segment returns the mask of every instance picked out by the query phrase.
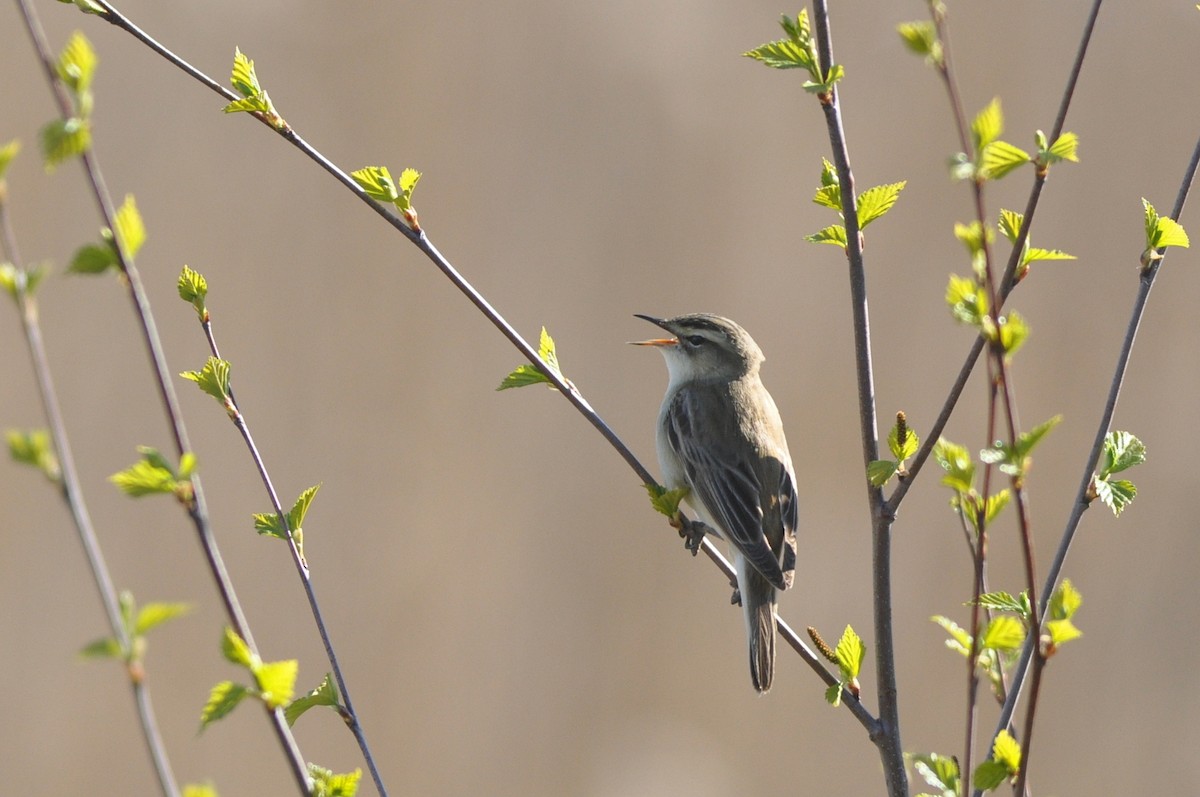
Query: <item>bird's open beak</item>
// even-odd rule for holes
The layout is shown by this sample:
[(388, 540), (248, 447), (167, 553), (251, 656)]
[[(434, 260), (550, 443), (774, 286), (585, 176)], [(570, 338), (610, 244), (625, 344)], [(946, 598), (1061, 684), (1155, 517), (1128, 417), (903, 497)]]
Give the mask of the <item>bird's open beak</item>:
[[(630, 342), (631, 345), (665, 347), (678, 345), (679, 341), (677, 338), (661, 338), (641, 341), (634, 341)], [(663, 328), (670, 332), (670, 330), (664, 325), (663, 320), (652, 316), (641, 314), (635, 314), (635, 317), (643, 319)]]

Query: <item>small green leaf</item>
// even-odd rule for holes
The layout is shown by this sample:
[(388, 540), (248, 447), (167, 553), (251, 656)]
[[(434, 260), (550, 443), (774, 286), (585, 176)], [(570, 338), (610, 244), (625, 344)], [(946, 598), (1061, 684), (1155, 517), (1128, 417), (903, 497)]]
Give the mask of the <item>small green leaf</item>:
[(182, 603), (150, 603), (141, 608), (138, 612), (136, 621), (132, 630), (132, 635), (137, 636), (143, 635), (150, 630), (166, 622), (190, 612), (192, 608), (190, 604)]
[(118, 238), (121, 242), (127, 255), (131, 258), (135, 257), (145, 241), (146, 235), (145, 227), (132, 194), (127, 194), (121, 207), (117, 209), (114, 222), (116, 227)]
[(642, 484), (649, 496), (651, 504), (655, 510), (669, 518), (673, 519), (678, 515), (680, 502), (686, 497), (690, 490), (687, 486), (669, 490), (659, 484)]
[(370, 166), (352, 172), (351, 176), (369, 197), (378, 201), (389, 203), (395, 203), (401, 195), (386, 166)]
[(1022, 259), (1022, 264), (1038, 261), (1063, 260), (1073, 260), (1077, 259), (1075, 256), (1056, 249), (1054, 250), (1032, 247), (1027, 249)]
[(1007, 209), (1001, 209), (998, 226), (1002, 233), (1011, 243), (1015, 243), (1019, 234), (1020, 227), (1023, 221), (1023, 214)]
[(1016, 650), (1023, 644), (1026, 634), (1024, 625), (1016, 618), (1010, 615), (996, 615), (989, 623), (982, 636), (981, 645), (984, 649), (1003, 650)]
[(975, 789), (983, 791), (988, 791), (997, 788), (1010, 775), (1005, 765), (993, 760), (985, 760), (976, 769), (972, 778), (972, 782)]
[(298, 718), (311, 708), (318, 706), (328, 706), (340, 709), (340, 701), (337, 688), (328, 672), (323, 680), (317, 687), (291, 702), (285, 710), (285, 718), (289, 726), (293, 726)]
[(223, 632), (222, 643), (222, 654), (230, 662), (249, 669), (253, 669), (256, 657), (252, 654), (247, 644), (232, 628), (226, 627)]
[(247, 97), (231, 102), (222, 109), (224, 113), (231, 113), (244, 112), (269, 114), (273, 113), (273, 106), (266, 91), (262, 93), (251, 97)]
[(49, 431), (41, 429), (35, 430), (7, 430), (5, 434), (10, 457), (16, 462), (37, 468), (51, 482), (58, 483), (61, 473)]
[(1007, 611), (1016, 613), (1023, 617), (1028, 615), (1028, 604), (1023, 600), (1024, 594), (1018, 598), (1005, 591), (983, 593), (975, 603), (982, 607), (998, 611)]
[(867, 465), (867, 476), (871, 485), (878, 487), (884, 486), (892, 477), (898, 469), (898, 463), (888, 460), (874, 460)]
[(1011, 492), (1006, 488), (989, 496), (987, 502), (985, 510), (985, 522), (989, 524), (994, 520), (1009, 502), (1011, 498)]
[(207, 321), (208, 315), (206, 307), (207, 285), (206, 279), (198, 272), (185, 265), (182, 270), (177, 285), (180, 298), (192, 305), (196, 311), (201, 322)]
[(913, 755), (910, 757), (914, 769), (925, 781), (928, 785), (946, 794), (957, 794), (960, 780), (959, 769), (957, 762), (953, 757), (944, 756), (934, 753)]
[[(822, 156), (822, 171), (820, 177), (820, 183), (822, 187), (837, 186), (841, 186), (835, 165), (827, 159)], [(836, 205), (830, 206), (839, 211), (841, 207), (840, 197), (839, 193)]]
[(1015, 775), (1019, 771), (1021, 760), (1021, 749), (1019, 744), (1007, 730), (1001, 730), (994, 741), (993, 748), (993, 759), (1003, 765), (1010, 775)]
[(842, 210), (840, 185), (836, 181), (831, 184), (825, 185), (817, 189), (812, 200), (814, 204), (832, 209), (840, 213)]
[(1159, 216), (1152, 205), (1144, 198), (1142, 198), (1145, 214), (1146, 224), (1147, 250), (1155, 250), (1171, 246), (1176, 246), (1185, 248), (1189, 247), (1189, 240), (1184, 228), (1175, 221), (1169, 218)]
[(57, 63), (58, 75), (76, 96), (84, 95), (90, 88), (96, 70), (97, 60), (94, 50), (86, 37), (80, 31), (75, 31), (64, 48)]
[[(217, 790), (210, 782), (206, 784), (187, 784), (183, 786), (182, 793), (182, 797), (219, 797)], [(81, 0), (87, 2), (91, 0)]]
[(989, 142), (982, 150), (980, 158), (980, 166), (979, 175), (987, 179), (999, 179), (1015, 169), (1031, 161), (1029, 154), (1017, 147), (1007, 142), (1000, 140)]
[(1095, 478), (1094, 483), (1096, 493), (1103, 503), (1111, 509), (1115, 516), (1119, 516), (1124, 509), (1133, 501), (1137, 493), (1137, 488), (1133, 483), (1127, 480), (1116, 480)]
[[(90, 0), (58, 0), (58, 2), (66, 4), (73, 4), (84, 13), (108, 17), (108, 12), (105, 8)], [(197, 795), (191, 795), (185, 794), (184, 797), (197, 797)], [(207, 797), (204, 795), (199, 795), (199, 797)], [(216, 797), (214, 791), (212, 797)]]
[(804, 239), (809, 242), (821, 244), (830, 244), (839, 246), (845, 248), (848, 244), (847, 234), (843, 225), (831, 225), (813, 234), (806, 235)]
[(403, 211), (411, 210), (412, 206), (411, 200), (417, 183), (421, 177), (421, 173), (414, 169), (410, 168), (405, 168), (402, 172), (399, 185), (400, 190), (400, 194), (395, 203), (398, 208)]
[(21, 145), (19, 140), (15, 139), (0, 147), (0, 180), (3, 180), (8, 167), (19, 152)]
[(331, 771), (310, 763), (308, 769), (312, 784), (312, 797), (355, 797), (362, 773), (360, 768), (351, 773), (336, 774)]
[(920, 441), (919, 436), (905, 422), (903, 443), (901, 443), (899, 437), (901, 429), (899, 419), (889, 432), (888, 440), (889, 448), (898, 461), (902, 461), (914, 455), (918, 450)]
[(1071, 620), (1064, 619), (1047, 621), (1045, 625), (1052, 643), (1057, 647), (1067, 642), (1082, 636), (1082, 632), (1073, 624)]
[(298, 531), (302, 528), (306, 514), (313, 500), (321, 485), (317, 484), (308, 488), (302, 492), (293, 506), (289, 513), (289, 524), (293, 531)]
[[(542, 370), (531, 364), (525, 364), (518, 367), (507, 376), (497, 388), (498, 391), (512, 388), (523, 387), (534, 384), (545, 383), (552, 389), (558, 389)], [(547, 368), (561, 378), (563, 378), (560, 370), (554, 341), (544, 326), (541, 331), (539, 351), (539, 357)]]
[(975, 466), (970, 454), (966, 448), (953, 443), (941, 437), (934, 447), (933, 452), (934, 458), (946, 473), (942, 480), (942, 484), (960, 493), (968, 493), (973, 487), (973, 481)]
[(859, 229), (865, 229), (867, 225), (883, 216), (894, 206), (901, 192), (906, 187), (906, 181), (872, 187), (859, 196), (858, 201)]
[(1049, 607), (1049, 615), (1051, 619), (1060, 620), (1068, 620), (1072, 618), (1082, 603), (1082, 597), (1069, 579), (1064, 579), (1052, 595)]
[(181, 492), (181, 479), (156, 449), (142, 446), (137, 449), (144, 458), (127, 469), (111, 476), (109, 480), (121, 490), (132, 497), (139, 497), (160, 493), (177, 494)]
[(1065, 160), (1078, 163), (1077, 151), (1078, 147), (1078, 136), (1071, 132), (1064, 132), (1050, 146), (1042, 149), (1039, 153), (1039, 159), (1042, 163), (1049, 164)]
[(898, 24), (897, 30), (908, 49), (915, 53), (924, 57), (928, 63), (937, 64), (942, 63), (942, 44), (938, 38), (935, 26), (932, 21), (917, 21)]
[(971, 643), (971, 635), (947, 617), (935, 614), (931, 619), (948, 633), (950, 637), (946, 642), (947, 647), (965, 656), (969, 655)]
[(840, 706), (843, 687), (843, 683), (839, 682), (828, 687), (825, 691), (825, 701), (835, 708)]
[(1014, 310), (1000, 318), (999, 333), (1000, 344), (1006, 356), (1012, 357), (1023, 344), (1030, 333), (1030, 329), (1022, 316)]
[(40, 140), (46, 171), (51, 172), (63, 161), (81, 154), (91, 147), (91, 126), (89, 120), (76, 117), (72, 117), (65, 120), (60, 119), (49, 122), (40, 129)]
[(974, 279), (951, 274), (946, 291), (945, 300), (954, 318), (960, 322), (978, 328), (982, 327), (984, 318), (988, 315), (988, 296)]
[(1003, 115), (999, 99), (995, 97), (975, 118), (971, 126), (975, 149), (980, 152), (999, 137), (1003, 130)]
[(269, 708), (273, 709), (280, 708), (286, 705), (292, 700), (299, 663), (295, 660), (280, 661), (263, 663), (252, 669), (259, 687), (262, 698)]
[(231, 86), (244, 97), (251, 97), (261, 93), (262, 89), (256, 75), (253, 61), (242, 53), (239, 48), (235, 47), (235, 58), (231, 76)]
[(849, 624), (845, 630), (835, 649), (835, 653), (839, 666), (846, 681), (851, 681), (859, 675), (863, 659), (865, 655), (865, 646), (860, 638)]
[(744, 52), (743, 56), (751, 58), (760, 62), (769, 67), (777, 69), (809, 68), (812, 62), (811, 56), (799, 43), (787, 40), (778, 40), (763, 44), (749, 51)]
[(106, 242), (101, 244), (87, 244), (76, 251), (68, 267), (68, 273), (87, 274), (99, 274), (110, 268), (118, 266), (119, 260), (115, 251), (110, 243)]
[(248, 693), (248, 689), (244, 686), (229, 681), (225, 681), (216, 685), (212, 690), (202, 712), (201, 721), (201, 730), (230, 713)]
[(1059, 414), (1038, 425), (1028, 432), (1019, 435), (1016, 450), (1017, 456), (1021, 458), (1028, 456), (1047, 434), (1062, 421), (1063, 416)]
[(227, 361), (210, 356), (200, 371), (189, 371), (181, 372), (180, 376), (196, 383), (203, 392), (211, 396), (224, 406), (230, 399), (230, 365)]
[(90, 643), (80, 650), (79, 655), (84, 658), (96, 659), (101, 658), (124, 659), (124, 653), (119, 642), (115, 638), (109, 637), (96, 640)]
[(1104, 465), (1101, 470), (1101, 476), (1106, 477), (1112, 474), (1120, 472), (1144, 462), (1146, 458), (1146, 447), (1138, 438), (1129, 432), (1121, 431), (1113, 431), (1106, 435), (1103, 446), (1104, 460)]

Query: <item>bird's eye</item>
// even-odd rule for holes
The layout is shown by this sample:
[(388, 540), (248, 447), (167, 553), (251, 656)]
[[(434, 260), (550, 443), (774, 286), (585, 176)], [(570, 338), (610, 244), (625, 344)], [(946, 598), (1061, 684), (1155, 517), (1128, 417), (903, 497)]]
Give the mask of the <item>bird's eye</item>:
[(691, 335), (687, 337), (687, 341), (694, 346), (699, 346), (703, 344), (706, 340), (703, 336), (697, 335)]

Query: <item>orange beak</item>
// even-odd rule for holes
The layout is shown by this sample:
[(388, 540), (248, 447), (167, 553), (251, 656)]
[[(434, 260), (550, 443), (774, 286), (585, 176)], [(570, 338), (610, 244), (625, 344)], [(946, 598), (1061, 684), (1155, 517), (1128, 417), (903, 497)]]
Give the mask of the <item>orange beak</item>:
[[(679, 341), (678, 338), (661, 338), (641, 341), (636, 341), (630, 342), (631, 345), (665, 347), (678, 345)], [(663, 326), (662, 320), (651, 316), (640, 314), (635, 314), (635, 317), (643, 319), (659, 326)]]

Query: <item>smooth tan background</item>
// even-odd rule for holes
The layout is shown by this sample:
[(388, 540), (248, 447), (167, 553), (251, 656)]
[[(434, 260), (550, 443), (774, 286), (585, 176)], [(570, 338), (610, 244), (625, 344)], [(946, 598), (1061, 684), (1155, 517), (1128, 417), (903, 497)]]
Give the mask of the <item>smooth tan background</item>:
[[(287, 500), (312, 483), (324, 484), (304, 530), (318, 593), (391, 794), (586, 795), (880, 794), (877, 754), (850, 715), (824, 705), (821, 684), (792, 654), (781, 652), (774, 692), (759, 700), (749, 687), (741, 623), (723, 579), (650, 511), (636, 477), (566, 403), (549, 391), (493, 392), (519, 357), (415, 249), (309, 162), (249, 118), (221, 115), (222, 101), (110, 26), (54, 2), (37, 3), (56, 48), (81, 27), (98, 49), (96, 149), (114, 195), (135, 194), (151, 235), (139, 259), (174, 372), (201, 366), (207, 353), (193, 313), (174, 293), (184, 262), (208, 276), (217, 333), (251, 427)], [(251, 56), (276, 105), (301, 134), (346, 169), (380, 163), (424, 171), (416, 202), (431, 238), (525, 335), (550, 327), (565, 371), (646, 463), (654, 464), (652, 427), (666, 376), (658, 355), (624, 345), (653, 331), (631, 313), (719, 312), (743, 322), (768, 354), (764, 373), (788, 427), (803, 503), (797, 588), (782, 600), (786, 619), (836, 635), (849, 622), (872, 644), (869, 541), (853, 375), (847, 280), (840, 252), (800, 240), (833, 219), (809, 201), (828, 144), (822, 116), (798, 75), (769, 71), (738, 54), (777, 35), (778, 4), (701, 2), (130, 3), (121, 7), (152, 34), (224, 82), (236, 44)], [(1173, 252), (1152, 296), (1115, 422), (1146, 440), (1151, 460), (1132, 474), (1141, 495), (1119, 522), (1103, 507), (1087, 512), (1067, 569), (1086, 599), (1077, 621), (1085, 632), (1047, 671), (1030, 780), (1039, 795), (1176, 791), (1193, 781), (1200, 734), (1194, 570), (1200, 550), (1195, 512), (1197, 271), (1194, 254)], [(248, 706), (198, 736), (198, 716), (210, 685), (239, 675), (217, 652), (223, 618), (189, 527), (169, 500), (125, 500), (106, 481), (143, 444), (170, 447), (125, 295), (116, 280), (61, 277), (69, 257), (99, 226), (75, 163), (44, 176), (35, 151), (36, 130), (55, 113), (12, 3), (0, 8), (0, 140), (19, 136), (27, 146), (10, 173), (11, 212), (24, 257), (56, 269), (41, 291), (44, 327), (84, 483), (116, 581), (144, 600), (192, 601), (196, 611), (153, 635), (147, 666), (159, 717), (180, 781), (214, 780), (223, 796), (295, 793), (261, 713)], [(1042, 574), (1077, 489), (1134, 293), (1143, 237), (1140, 196), (1168, 210), (1198, 130), (1199, 18), (1193, 4), (1156, 1), (1104, 8), (1067, 126), (1080, 135), (1082, 163), (1053, 170), (1033, 240), (1080, 256), (1076, 262), (1040, 265), (1013, 300), (1035, 330), (1014, 369), (1024, 427), (1061, 412), (1066, 419), (1039, 450), (1030, 485)], [(950, 227), (970, 214), (967, 188), (949, 182), (944, 163), (957, 144), (936, 76), (900, 46), (894, 25), (923, 16), (924, 4), (862, 1), (832, 6), (850, 151), (859, 186), (908, 179), (900, 204), (868, 234), (872, 326), (881, 427), (898, 408), (926, 430), (972, 339), (942, 304), (947, 274), (967, 267)], [(33, 471), (0, 463), (0, 768), (9, 794), (149, 794), (155, 790), (119, 667), (74, 658), (106, 626), (65, 509)], [(895, 615), (904, 749), (961, 754), (966, 675), (929, 615), (967, 619), (968, 559), (958, 526), (932, 468), (911, 492), (895, 527)], [(213, 401), (179, 381), (219, 540), (265, 656), (299, 659), (302, 684), (315, 684), (328, 669), (283, 545), (254, 535), (249, 515), (268, 506), (239, 439)], [(1035, 128), (1050, 129), (1086, 12), (1085, 2), (953, 3), (953, 42), (963, 94), (972, 111), (1001, 95), (1012, 142), (1030, 148)], [(15, 313), (0, 309), (0, 427), (42, 425)], [(339, 771), (362, 764), (352, 740), (332, 715), (313, 712), (296, 729), (306, 757)], [(983, 386), (975, 379), (947, 435), (976, 449), (984, 445)], [(992, 537), (994, 587), (1021, 588), (1011, 514)], [(989, 212), (1025, 206), (1028, 169), (990, 190)], [(863, 699), (876, 706), (870, 656)]]

